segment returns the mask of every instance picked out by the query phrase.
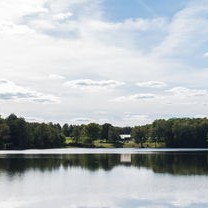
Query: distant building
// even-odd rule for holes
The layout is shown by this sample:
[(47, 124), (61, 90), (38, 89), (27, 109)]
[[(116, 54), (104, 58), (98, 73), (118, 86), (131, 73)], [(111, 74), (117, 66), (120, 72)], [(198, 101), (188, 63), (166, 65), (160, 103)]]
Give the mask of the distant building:
[(130, 140), (131, 139), (131, 135), (129, 134), (121, 134), (120, 136), (121, 140)]

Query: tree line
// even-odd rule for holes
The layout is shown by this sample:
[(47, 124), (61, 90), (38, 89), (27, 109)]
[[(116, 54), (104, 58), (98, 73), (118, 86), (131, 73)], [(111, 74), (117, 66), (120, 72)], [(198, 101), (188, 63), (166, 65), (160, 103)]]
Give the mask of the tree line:
[(65, 138), (61, 131), (61, 127), (59, 124), (47, 123), (49, 124), (41, 123), (32, 123), (26, 122), (24, 118), (18, 118), (16, 115), (12, 114), (5, 119), (4, 119), (0, 117), (0, 149), (31, 149), (36, 148), (40, 149), (49, 148), (55, 148), (62, 147), (64, 146)]
[(155, 120), (152, 124), (148, 125), (140, 126), (133, 128), (132, 133), (132, 137), (135, 138), (136, 142), (141, 143), (141, 147), (146, 141), (151, 141), (157, 143), (164, 142), (166, 147), (173, 148), (207, 148), (208, 144), (208, 118), (193, 118), (195, 119), (187, 118), (175, 118), (173, 119), (169, 119), (167, 120), (163, 119)]
[[(12, 114), (4, 119), (0, 117), (0, 149), (30, 149), (36, 148), (40, 149), (49, 148), (55, 148), (64, 147), (68, 138), (72, 139), (70, 145), (80, 147), (95, 147), (94, 142), (95, 140), (99, 140), (104, 143), (107, 142), (112, 144), (116, 147), (122, 147), (123, 144), (131, 140), (143, 147), (148, 146), (148, 143), (154, 143), (156, 148), (158, 143), (164, 143), (164, 147), (187, 148), (207, 148), (208, 144), (208, 118), (199, 118), (195, 119), (187, 118), (162, 119), (156, 120), (151, 124), (132, 127), (116, 127), (108, 123), (101, 125), (96, 123), (92, 123), (85, 125), (74, 125), (64, 124), (62, 127), (60, 124), (48, 123), (39, 123), (35, 122), (33, 123), (27, 122), (24, 118), (20, 118), (13, 114)], [(127, 134), (132, 135), (130, 139), (125, 140), (120, 137), (121, 134)]]

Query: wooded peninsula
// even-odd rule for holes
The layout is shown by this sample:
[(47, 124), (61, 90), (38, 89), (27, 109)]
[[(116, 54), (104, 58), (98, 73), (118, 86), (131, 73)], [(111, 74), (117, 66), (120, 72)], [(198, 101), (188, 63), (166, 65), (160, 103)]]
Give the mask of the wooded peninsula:
[(0, 117), (0, 150), (11, 150), (34, 149), (61, 148), (66, 147), (142, 147), (155, 147), (178, 148), (208, 148), (208, 118), (174, 118), (166, 120), (162, 119), (155, 120), (152, 124), (132, 127), (116, 127), (108, 123), (101, 125), (96, 123), (92, 123), (84, 125), (72, 125), (66, 124), (62, 125), (53, 123), (52, 122), (48, 123), (27, 122), (24, 118), (18, 117), (14, 114), (12, 114), (6, 118)]

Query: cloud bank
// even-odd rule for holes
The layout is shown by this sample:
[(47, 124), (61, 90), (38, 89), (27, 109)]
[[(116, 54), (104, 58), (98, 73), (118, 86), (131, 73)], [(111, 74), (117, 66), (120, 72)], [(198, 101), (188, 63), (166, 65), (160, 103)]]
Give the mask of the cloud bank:
[(22, 87), (10, 81), (6, 80), (0, 80), (0, 100), (9, 101), (28, 101), (37, 103), (50, 104), (59, 103), (60, 101), (58, 97), (51, 95), (45, 94)]
[[(122, 121), (125, 117), (124, 112), (131, 110), (134, 115), (147, 115), (150, 120), (160, 117), (168, 118), (182, 116), (206, 115), (208, 102), (207, 93), (207, 83), (208, 71), (207, 67), (208, 21), (208, 2), (204, 0), (193, 0), (177, 6), (173, 14), (168, 12), (173, 6), (171, 1), (165, 15), (160, 13), (155, 15), (149, 11), (155, 6), (150, 4), (148, 15), (139, 14), (135, 17), (125, 6), (121, 0), (121, 6), (125, 7), (126, 18), (120, 13), (110, 13), (109, 2), (101, 0), (38, 0), (34, 1), (22, 0), (0, 1), (0, 69), (1, 84), (0, 93), (0, 112), (8, 114), (14, 111), (25, 117), (29, 116), (62, 122), (67, 122), (75, 118), (91, 118), (95, 121), (103, 119), (102, 115), (97, 115), (93, 112), (106, 112), (105, 120), (123, 125)], [(127, 4), (133, 4), (130, 0)], [(47, 105), (55, 103), (59, 105)], [(47, 107), (43, 109), (42, 104)], [(138, 7), (142, 5), (138, 3)]]

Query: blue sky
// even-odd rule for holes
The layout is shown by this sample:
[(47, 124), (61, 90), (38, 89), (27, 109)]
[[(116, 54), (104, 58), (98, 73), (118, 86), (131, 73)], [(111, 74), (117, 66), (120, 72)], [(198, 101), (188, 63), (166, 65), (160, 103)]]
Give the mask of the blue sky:
[(103, 3), (104, 10), (106, 13), (107, 18), (112, 21), (122, 21), (129, 18), (147, 18), (149, 19), (163, 16), (164, 17), (170, 18), (175, 15), (174, 14), (180, 10), (186, 5), (187, 1), (188, 0), (171, 0), (167, 1), (163, 0), (155, 0), (157, 1), (151, 0), (105, 0)]
[(208, 67), (208, 0), (168, 0), (127, 0), (38, 0), (34, 1), (22, 0), (17, 1), (13, 0), (7, 1), (0, 1), (0, 114), (4, 117), (14, 112), (30, 121), (50, 121), (63, 123), (67, 122), (76, 124), (94, 122), (104, 123), (108, 122), (120, 126), (131, 125), (131, 126), (148, 123), (158, 118), (185, 117), (207, 117), (208, 91), (207, 87)]

